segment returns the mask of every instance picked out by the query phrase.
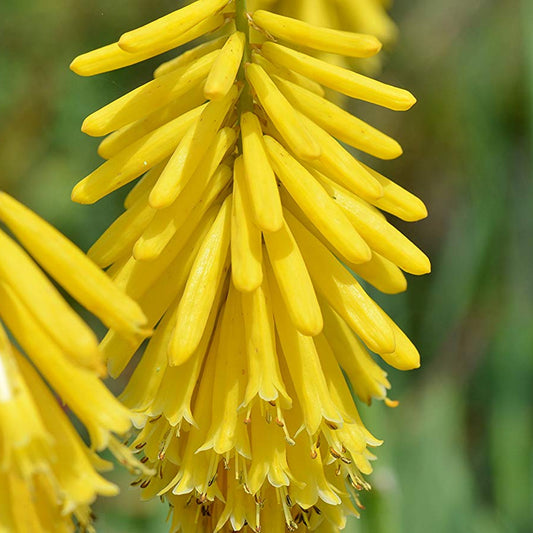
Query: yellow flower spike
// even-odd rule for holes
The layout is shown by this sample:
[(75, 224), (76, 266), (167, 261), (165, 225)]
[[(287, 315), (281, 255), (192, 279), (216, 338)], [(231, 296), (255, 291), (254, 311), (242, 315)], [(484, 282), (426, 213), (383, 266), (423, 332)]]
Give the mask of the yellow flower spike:
[(122, 294), (102, 271), (85, 258), (84, 254), (54, 228), (22, 205), (4, 193), (0, 193), (0, 218), (11, 230), (49, 274), (53, 276), (72, 296), (110, 327), (127, 334), (140, 332), (146, 320), (142, 312), (136, 303)]
[(262, 267), (262, 241), (261, 232), (254, 224), (252, 218), (252, 211), (245, 186), (244, 165), (242, 157), (236, 159), (234, 169), (232, 227), (231, 225), (231, 248), (232, 278), (234, 286), (241, 292), (251, 292), (257, 289), (261, 284), (263, 276)]
[(198, 0), (183, 8), (150, 23), (140, 28), (133, 30), (122, 35), (118, 42), (120, 48), (130, 53), (140, 53), (158, 50), (168, 42), (168, 36), (182, 34), (188, 31), (196, 25), (221, 10), (228, 4), (228, 0)]
[(291, 104), (331, 135), (343, 142), (381, 159), (394, 159), (403, 154), (401, 146), (393, 139), (342, 109), (333, 103), (289, 81), (275, 76), (274, 81)]
[(380, 354), (393, 352), (395, 348), (395, 340), (393, 332), (390, 326), (382, 315), (378, 307), (341, 263), (287, 211), (285, 217), (296, 239), (304, 257), (308, 271), (321, 294), (344, 319), (372, 351)]
[(345, 190), (322, 175), (319, 180), (327, 192), (342, 209), (353, 225), (370, 246), (374, 250), (407, 272), (416, 275), (421, 275), (430, 272), (431, 266), (428, 257), (400, 232), (379, 215), (361, 199)]
[(82, 126), (82, 131), (88, 135), (97, 137), (106, 135), (128, 124), (144, 118), (153, 112), (185, 94), (198, 84), (208, 73), (213, 63), (218, 55), (218, 51), (214, 51), (195, 61), (191, 64), (149, 82), (114, 101), (87, 117)]
[(158, 66), (154, 72), (154, 78), (159, 77), (190, 63), (193, 61), (202, 57), (213, 51), (221, 49), (227, 41), (227, 35), (222, 35), (224, 36), (203, 43), (187, 51), (171, 60), (165, 62)]
[(379, 53), (382, 44), (374, 36), (340, 31), (308, 24), (304, 22), (265, 11), (260, 10), (253, 13), (253, 22), (260, 28), (269, 34), (299, 46), (350, 57), (369, 57)]
[(306, 128), (301, 122), (294, 109), (284, 97), (265, 71), (258, 64), (248, 64), (246, 67), (246, 75), (263, 108), (293, 152), (300, 158), (307, 160), (314, 160), (321, 156), (321, 148), (309, 133)]
[(204, 87), (204, 94), (207, 99), (214, 100), (219, 100), (223, 98), (227, 95), (234, 83), (242, 60), (246, 39), (244, 33), (240, 32), (235, 32), (228, 40), (221, 50), (210, 71)]
[[(382, 444), (363, 425), (341, 370), (353, 380), (352, 386), (363, 401), (388, 398), (386, 373), (373, 361), (363, 343), (400, 370), (419, 365), (418, 352), (394, 323), (363, 290), (353, 275), (358, 275), (385, 293), (404, 291), (407, 282), (401, 268), (418, 274), (430, 268), (426, 257), (388, 223), (380, 209), (410, 221), (426, 216), (425, 207), (417, 198), (357, 160), (342, 142), (386, 160), (398, 157), (402, 150), (396, 141), (327, 101), (322, 85), (392, 109), (406, 109), (415, 102), (411, 94), (325, 63), (349, 64), (329, 51), (349, 56), (369, 56), (380, 48), (377, 38), (312, 26), (317, 23), (342, 30), (350, 23), (339, 18), (335, 1), (311, 0), (269, 2), (300, 21), (254, 9), (268, 6), (263, 2), (201, 0), (147, 26), (124, 35), (120, 41), (131, 61), (203, 32), (213, 18), (235, 19), (216, 37), (161, 65), (155, 72), (155, 80), (91, 115), (85, 125), (92, 134), (112, 133), (101, 142), (100, 153), (109, 160), (76, 188), (74, 198), (89, 204), (144, 174), (125, 199), (126, 212), (90, 252), (105, 264), (116, 285), (137, 300), (154, 332), (122, 398), (148, 420), (134, 443), (154, 472), (144, 472), (138, 481), (146, 498), (162, 494), (175, 509), (171, 528), (177, 532), (259, 530), (275, 533), (291, 529), (331, 532), (344, 528), (348, 514), (356, 514), (345, 486), (346, 479), (357, 490), (370, 489), (363, 477), (372, 471), (370, 447)], [(128, 343), (117, 330), (110, 330), (100, 347), (114, 376), (122, 372), (147, 335), (144, 332)], [(276, 39), (318, 51), (321, 61), (271, 41)], [(107, 60), (101, 49), (102, 63), (126, 60), (110, 48)], [(148, 225), (142, 215), (147, 204), (158, 211)]]
[(244, 176), (255, 222), (261, 230), (272, 232), (281, 229), (283, 222), (283, 217), (281, 204), (275, 176), (269, 161), (263, 139), (262, 129), (259, 120), (255, 114), (248, 112), (241, 115), (241, 132), (245, 172)]
[[(0, 312), (8, 326), (26, 352), (40, 369), (44, 376), (89, 430), (92, 444), (98, 451), (108, 446), (109, 432), (114, 430), (122, 434), (130, 428), (130, 413), (117, 402), (94, 373), (78, 367), (66, 358), (61, 349), (40, 325), (33, 320), (30, 314), (10, 289), (0, 286), (0, 295), (2, 299), (0, 306)], [(90, 404), (86, 401), (88, 397), (92, 398)]]
[(0, 248), (3, 252), (0, 258), (0, 280), (11, 288), (24, 303), (32, 315), (33, 319), (41, 324), (69, 356), (83, 366), (101, 371), (102, 365), (95, 335), (66, 303), (43, 273), (36, 266), (27, 254), (4, 233), (0, 230)]
[[(269, 261), (274, 273), (276, 281), (288, 311), (291, 321), (299, 332), (305, 335), (313, 336), (319, 334), (323, 327), (323, 323), (320, 309), (312, 282), (296, 241), (286, 223), (279, 232), (263, 234), (268, 254)], [(298, 283), (294, 283), (294, 279), (298, 279)]]
[(170, 206), (182, 191), (205, 155), (230, 109), (236, 101), (238, 96), (238, 88), (234, 86), (223, 100), (208, 103), (198, 120), (189, 130), (180, 143), (150, 194), (149, 199), (150, 205), (156, 209), (160, 209)]
[(135, 203), (128, 210), (115, 220), (94, 244), (92, 245), (87, 254), (89, 258), (102, 268), (106, 268), (131, 251), (133, 245), (153, 219), (156, 211), (148, 205), (147, 199), (141, 198)]
[(231, 227), (231, 214), (232, 198), (228, 197), (225, 201), (216, 220), (203, 243), (194, 264), (182, 299), (178, 311), (175, 329), (169, 348), (169, 361), (172, 367), (183, 364), (192, 354), (200, 342), (213, 302), (218, 287), (221, 282), (226, 267), (229, 250)]
[(343, 212), (328, 195), (324, 189), (309, 172), (285, 151), (282, 146), (273, 139), (267, 136), (265, 141), (275, 172), (296, 202), (318, 229), (347, 260), (354, 263), (363, 263), (369, 261), (371, 257), (370, 249)]
[(245, 393), (243, 402), (246, 406), (250, 405), (256, 396), (267, 402), (280, 401), (285, 408), (291, 408), (292, 401), (286, 390), (278, 363), (278, 355), (276, 351), (275, 329), (267, 277), (263, 275), (262, 285), (258, 289), (250, 293), (241, 293), (244, 319), (245, 341), (246, 352), (248, 359), (248, 383)]
[(217, 135), (208, 150), (206, 155), (200, 163), (193, 176), (170, 207), (157, 211), (152, 221), (146, 228), (135, 244), (133, 254), (136, 259), (143, 260), (153, 260), (158, 256), (196, 208), (207, 209), (229, 182), (231, 178), (231, 170), (225, 165), (218, 166), (227, 153), (233, 149), (237, 137), (235, 131), (231, 128), (223, 128)]
[(108, 160), (115, 156), (138, 140), (151, 133), (173, 120), (199, 107), (205, 102), (201, 84), (198, 85), (178, 99), (151, 113), (144, 118), (127, 125), (110, 134), (101, 141), (98, 148), (98, 154), (103, 158)]
[(182, 138), (205, 109), (205, 105), (194, 109), (148, 134), (121, 151), (79, 182), (74, 188), (71, 195), (73, 201), (84, 204), (94, 203), (113, 191), (134, 180), (172, 154)]
[(272, 42), (267, 42), (262, 45), (262, 52), (266, 58), (274, 63), (295, 71), (323, 85), (348, 96), (379, 105), (397, 111), (409, 110), (417, 101), (412, 94), (405, 90), (385, 84), (343, 68), (334, 66), (320, 60)]
[(79, 56), (74, 59), (70, 66), (71, 70), (77, 74), (83, 76), (90, 76), (111, 71), (138, 63), (189, 42), (207, 33), (214, 31), (225, 23), (225, 17), (220, 14), (205, 19), (189, 30), (176, 38), (167, 41), (159, 48), (145, 52), (135, 53), (130, 53), (125, 51), (119, 47), (117, 42)]

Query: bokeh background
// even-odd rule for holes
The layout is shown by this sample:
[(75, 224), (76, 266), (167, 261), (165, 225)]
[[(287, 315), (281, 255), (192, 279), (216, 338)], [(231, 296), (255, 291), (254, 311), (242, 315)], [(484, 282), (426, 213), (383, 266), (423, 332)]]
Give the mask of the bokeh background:
[[(432, 215), (425, 221), (400, 227), (433, 258), (433, 275), (411, 280), (407, 294), (379, 299), (419, 346), (424, 361), (421, 370), (404, 374), (391, 370), (394, 397), (402, 402), (395, 411), (378, 404), (361, 413), (372, 431), (385, 440), (371, 480), (376, 491), (363, 497), (367, 510), (347, 528), (348, 533), (525, 533), (533, 531), (533, 180), (531, 169), (533, 109), (533, 2), (529, 0), (398, 0), (391, 11), (401, 30), (397, 46), (385, 53), (382, 80), (410, 88), (420, 101), (409, 114), (394, 113), (351, 101), (356, 113), (400, 139), (406, 154), (396, 162), (376, 163), (376, 167), (425, 199)], [(0, 187), (25, 202), (86, 250), (120, 211), (121, 193), (90, 208), (70, 203), (70, 187), (97, 166), (96, 141), (82, 135), (78, 127), (85, 115), (137, 85), (151, 74), (153, 62), (91, 79), (78, 78), (67, 69), (74, 55), (112, 41), (122, 32), (175, 8), (175, 1), (112, 0), (0, 0)], [(113, 476), (125, 487), (120, 497), (97, 504), (98, 533), (166, 532), (164, 505), (138, 502), (136, 490), (127, 488), (129, 476), (118, 469)], [(109, 385), (120, 391), (121, 383)]]

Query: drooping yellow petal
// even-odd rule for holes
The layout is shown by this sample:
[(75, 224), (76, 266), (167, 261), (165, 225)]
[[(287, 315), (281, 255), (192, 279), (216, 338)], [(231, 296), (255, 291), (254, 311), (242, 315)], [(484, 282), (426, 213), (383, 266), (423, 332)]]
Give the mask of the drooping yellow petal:
[(249, 405), (256, 396), (267, 402), (280, 400), (284, 407), (290, 408), (292, 403), (284, 385), (279, 366), (276, 345), (273, 314), (267, 277), (263, 275), (261, 287), (250, 293), (241, 294), (244, 319), (245, 345), (248, 362), (248, 383), (245, 393), (244, 404)]
[(194, 264), (178, 310), (176, 324), (172, 340), (169, 347), (169, 361), (172, 366), (183, 364), (193, 353), (199, 344), (209, 316), (216, 292), (227, 266), (231, 228), (231, 211), (232, 199), (230, 195), (225, 201), (216, 220), (203, 243)]
[(146, 117), (153, 112), (185, 94), (198, 84), (208, 73), (219, 51), (215, 51), (200, 58), (191, 64), (151, 81), (119, 98), (87, 117), (83, 123), (82, 130), (86, 134), (97, 137), (106, 135), (126, 125)]
[(120, 48), (130, 53), (136, 53), (149, 52), (153, 50), (158, 50), (169, 40), (169, 36), (177, 36), (186, 32), (204, 20), (215, 14), (227, 4), (229, 0), (198, 0), (191, 4), (169, 14), (141, 27), (123, 34), (118, 43)]
[(289, 102), (319, 126), (341, 141), (372, 155), (384, 159), (393, 159), (399, 157), (402, 153), (402, 149), (398, 142), (354, 116), (337, 105), (294, 83), (279, 77), (274, 77), (273, 79)]
[(238, 88), (234, 85), (232, 89), (224, 99), (208, 103), (198, 120), (189, 130), (180, 143), (150, 194), (149, 201), (151, 206), (157, 209), (161, 209), (170, 206), (182, 191), (205, 155), (210, 145), (215, 138), (220, 127), (230, 109), (237, 99), (238, 95)]
[(235, 81), (238, 71), (240, 67), (245, 45), (245, 35), (241, 32), (235, 32), (229, 38), (224, 47), (220, 50), (219, 55), (213, 64), (207, 78), (204, 88), (204, 93), (205, 97), (211, 100), (219, 100), (225, 97), (229, 92)]
[(146, 135), (153, 132), (164, 125), (202, 105), (206, 101), (200, 85), (198, 85), (178, 99), (172, 101), (163, 107), (154, 111), (144, 118), (122, 127), (105, 137), (100, 143), (98, 149), (98, 154), (105, 159), (110, 159)]
[(304, 47), (351, 57), (369, 57), (379, 53), (382, 44), (374, 36), (341, 31), (317, 26), (295, 19), (262, 10), (253, 13), (253, 22), (263, 30), (270, 34), (283, 40)]
[(295, 239), (286, 223), (279, 232), (265, 233), (264, 238), (270, 263), (274, 272), (275, 278), (292, 323), (304, 335), (317, 335), (322, 330), (323, 321), (313, 285), (307, 269)]
[(224, 15), (220, 14), (205, 19), (185, 32), (177, 36), (162, 43), (160, 47), (153, 48), (148, 51), (136, 53), (131, 53), (124, 50), (116, 43), (111, 44), (81, 55), (75, 58), (70, 65), (71, 70), (77, 74), (83, 76), (90, 76), (114, 70), (138, 63), (155, 56), (182, 45), (195, 39), (200, 36), (215, 30), (224, 24), (225, 20)]
[(147, 321), (136, 303), (121, 293), (106, 275), (75, 246), (54, 228), (24, 206), (5, 194), (0, 192), (0, 217), (49, 274), (53, 277), (78, 301), (110, 327), (127, 334), (138, 332)]
[(158, 66), (154, 72), (154, 78), (156, 78), (166, 74), (193, 61), (202, 57), (215, 50), (220, 50), (227, 40), (227, 35), (222, 35), (224, 36), (202, 43), (170, 60), (165, 62)]
[(314, 160), (321, 156), (321, 149), (302, 123), (292, 106), (281, 93), (277, 87), (264, 70), (258, 64), (248, 64), (246, 67), (246, 76), (258, 98), (262, 106), (284, 139), (297, 156), (305, 160)]
[(0, 230), (0, 248), (2, 252), (0, 259), (0, 280), (13, 291), (29, 310), (34, 320), (38, 321), (70, 357), (81, 365), (102, 372), (101, 358), (98, 352), (97, 339), (90, 329), (66, 303), (48, 279), (25, 252), (3, 232)]
[(347, 322), (354, 331), (360, 336), (370, 349), (377, 353), (392, 353), (395, 348), (395, 338), (390, 326), (382, 315), (378, 307), (344, 266), (313, 236), (302, 226), (292, 214), (285, 212), (285, 217), (288, 222), (305, 259), (308, 271), (317, 289), (332, 306)]
[(310, 78), (325, 86), (349, 96), (398, 111), (408, 110), (415, 104), (416, 100), (408, 91), (385, 84), (343, 68), (332, 65), (323, 61), (272, 42), (265, 42), (262, 47), (262, 52), (269, 60)]
[(251, 292), (257, 289), (261, 284), (263, 276), (262, 267), (262, 241), (261, 232), (254, 224), (252, 218), (252, 211), (247, 192), (245, 188), (244, 164), (242, 156), (236, 159), (234, 167), (233, 198), (233, 205), (231, 235), (231, 247), (232, 279), (235, 286), (239, 291)]
[(324, 189), (308, 171), (300, 164), (278, 143), (271, 137), (265, 136), (265, 142), (274, 170), (288, 191), (295, 201), (319, 230), (345, 258), (354, 263), (363, 263), (369, 260), (371, 256), (370, 249), (343, 212), (328, 195)]
[(417, 275), (426, 274), (431, 270), (429, 260), (425, 254), (420, 250), (399, 231), (391, 225), (362, 200), (341, 187), (322, 175), (315, 174), (328, 193), (343, 210), (349, 220), (370, 246), (374, 250), (407, 272)]
[(269, 161), (264, 144), (261, 126), (256, 115), (248, 112), (241, 115), (241, 133), (245, 171), (245, 179), (255, 221), (259, 228), (264, 231), (278, 231), (282, 227), (283, 219), (281, 204), (275, 176)]
[(313, 339), (300, 333), (293, 324), (286, 305), (275, 281), (273, 273), (270, 269), (267, 269), (272, 298), (275, 321), (285, 360), (290, 372), (303, 414), (306, 428), (310, 435), (314, 435), (324, 419), (342, 426), (342, 418), (329, 394), (324, 374), (321, 367)]
[(84, 204), (92, 204), (105, 196), (137, 178), (172, 154), (185, 134), (198, 119), (205, 107), (204, 105), (190, 111), (153, 131), (122, 150), (117, 154), (79, 182), (74, 188), (71, 196), (73, 201)]

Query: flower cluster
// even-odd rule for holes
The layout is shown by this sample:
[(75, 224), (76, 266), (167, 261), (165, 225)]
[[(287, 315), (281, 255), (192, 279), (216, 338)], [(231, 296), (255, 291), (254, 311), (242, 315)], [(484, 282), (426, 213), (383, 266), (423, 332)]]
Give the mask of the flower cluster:
[[(91, 516), (89, 507), (97, 495), (114, 495), (119, 489), (96, 472), (111, 466), (94, 452), (108, 447), (124, 462), (134, 463), (128, 451), (112, 433), (123, 434), (130, 429), (132, 413), (118, 402), (99, 379), (106, 371), (96, 336), (68, 305), (49, 279), (20, 245), (0, 229), (0, 425), (0, 531), (35, 532), (39, 531), (72, 532), (75, 527), (71, 514), (81, 529), (90, 528)], [(32, 256), (67, 292), (106, 323), (127, 337), (149, 333), (142, 329), (146, 320), (138, 305), (119, 291), (102, 271), (86, 258), (84, 254), (47, 223), (5, 193), (0, 192), (0, 219)], [(91, 441), (91, 449), (86, 446), (73, 427), (55, 396), (43, 381), (41, 375), (87, 428)], [(3, 322), (29, 358), (22, 355), (8, 337)]]
[[(91, 136), (104, 136), (98, 151), (106, 161), (74, 187), (73, 200), (87, 205), (140, 178), (125, 199), (125, 211), (90, 249), (89, 256), (108, 272), (118, 287), (137, 300), (155, 331), (121, 398), (127, 406), (148, 418), (133, 445), (156, 474), (137, 479), (146, 497), (164, 496), (174, 509), (172, 531), (185, 533), (241, 530), (274, 533), (297, 529), (327, 532), (343, 529), (348, 513), (358, 514), (349, 495), (369, 487), (363, 476), (371, 472), (372, 448), (381, 443), (363, 426), (346, 377), (360, 401), (387, 400), (389, 381), (370, 351), (398, 370), (419, 367), (419, 354), (404, 333), (366, 293), (358, 277), (389, 294), (406, 289), (404, 271), (418, 276), (431, 270), (427, 257), (387, 221), (382, 211), (411, 222), (426, 217), (424, 203), (392, 181), (357, 160), (341, 143), (386, 160), (401, 155), (399, 143), (324, 98), (324, 88), (395, 110), (408, 110), (416, 101), (411, 94), (309, 55), (301, 49), (358, 58), (373, 57), (382, 47), (376, 37), (320, 27), (263, 10), (247, 12), (244, 0), (200, 0), (119, 38), (118, 42), (77, 57), (70, 67), (80, 75), (91, 75), (131, 65), (214, 32), (210, 39), (156, 68), (154, 79), (90, 115), (81, 128)], [(114, 327), (101, 343), (113, 376), (120, 374), (146, 338), (140, 334), (134, 346)]]

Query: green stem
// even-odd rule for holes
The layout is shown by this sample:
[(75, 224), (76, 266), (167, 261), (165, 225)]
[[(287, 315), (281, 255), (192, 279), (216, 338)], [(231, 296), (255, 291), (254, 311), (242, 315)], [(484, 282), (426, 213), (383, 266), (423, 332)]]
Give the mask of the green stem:
[(245, 65), (251, 60), (250, 35), (250, 31), (249, 22), (247, 16), (247, 11), (246, 0), (235, 0), (235, 22), (237, 31), (244, 33), (245, 37), (245, 44), (242, 62), (238, 75), (238, 80), (243, 83), (243, 89), (239, 101), (239, 113), (241, 114), (253, 110), (253, 99), (250, 88), (245, 76)]

